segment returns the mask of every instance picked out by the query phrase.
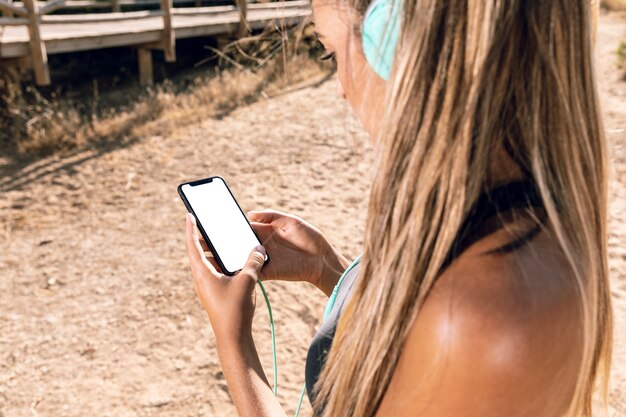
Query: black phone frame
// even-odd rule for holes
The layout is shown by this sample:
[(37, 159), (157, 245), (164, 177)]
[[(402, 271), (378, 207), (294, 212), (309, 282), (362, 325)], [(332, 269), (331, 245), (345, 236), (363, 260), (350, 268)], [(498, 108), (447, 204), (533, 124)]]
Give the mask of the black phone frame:
[[(250, 224), (250, 223), (223, 177), (217, 176), (213, 176), (197, 180), (182, 183), (178, 185), (177, 189), (178, 193), (186, 208), (196, 219), (196, 223), (199, 230), (206, 243), (223, 273), (229, 276), (233, 276), (241, 270), (233, 271), (228, 271), (225, 266), (203, 227), (181, 188), (185, 185), (189, 185), (192, 187), (212, 182), (213, 180), (218, 179), (222, 181), (233, 199), (250, 228), (260, 244), (262, 243), (258, 236)], [(266, 258), (264, 262), (264, 265), (268, 263), (270, 259), (269, 253), (266, 252)]]

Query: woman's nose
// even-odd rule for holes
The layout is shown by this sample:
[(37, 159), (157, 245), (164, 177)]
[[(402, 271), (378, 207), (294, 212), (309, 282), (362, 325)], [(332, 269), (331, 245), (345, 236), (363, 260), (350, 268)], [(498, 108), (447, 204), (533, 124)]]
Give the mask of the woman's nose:
[(339, 79), (339, 77), (337, 77), (336, 80), (336, 93), (337, 97), (342, 98), (340, 99), (345, 99), (345, 94), (343, 88)]

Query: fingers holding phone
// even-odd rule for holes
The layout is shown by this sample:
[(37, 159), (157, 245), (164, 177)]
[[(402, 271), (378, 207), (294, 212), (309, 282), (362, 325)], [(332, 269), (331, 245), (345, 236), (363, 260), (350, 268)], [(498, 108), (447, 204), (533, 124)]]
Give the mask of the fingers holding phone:
[(253, 229), (272, 257), (272, 261), (265, 266), (261, 273), (261, 279), (269, 280), (306, 281), (316, 286), (326, 293), (328, 285), (332, 285), (335, 276), (339, 277), (347, 265), (348, 261), (335, 250), (320, 230), (300, 217), (275, 210), (254, 210), (247, 213)]
[(212, 252), (211, 254), (210, 249), (208, 246), (206, 242), (202, 236), (199, 236), (199, 241), (201, 245), (201, 246), (206, 253), (207, 251), (209, 255), (210, 254), (211, 257), (213, 257)]
[(215, 268), (215, 259), (206, 257), (200, 243), (198, 230), (194, 216), (188, 213), (186, 220), (186, 246), (192, 273), (194, 290), (208, 315), (216, 337), (223, 340), (235, 340), (243, 334), (250, 334), (255, 306), (255, 286), (266, 256), (264, 248), (259, 245), (251, 251), (242, 269), (232, 276), (225, 275)]
[(204, 254), (208, 262), (210, 262), (213, 266), (218, 272), (222, 273), (221, 269), (219, 265), (215, 259), (214, 256), (203, 237), (198, 233), (198, 239), (201, 246), (204, 252)]
[[(327, 293), (326, 289), (341, 273), (345, 258), (334, 249), (319, 229), (297, 216), (275, 210), (250, 211), (247, 219), (224, 180), (219, 177), (212, 177), (179, 185), (178, 191), (189, 212), (195, 216), (199, 233), (198, 244), (207, 255), (205, 258), (216, 271), (232, 276), (242, 269), (248, 260), (250, 251), (261, 243), (267, 251), (264, 265), (259, 278), (266, 280), (307, 281)], [(271, 254), (273, 261), (269, 263)]]

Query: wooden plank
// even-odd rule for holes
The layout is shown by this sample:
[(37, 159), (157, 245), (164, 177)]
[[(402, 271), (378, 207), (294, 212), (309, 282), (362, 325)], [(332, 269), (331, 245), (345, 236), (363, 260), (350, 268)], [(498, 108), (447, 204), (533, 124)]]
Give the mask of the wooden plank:
[[(85, 0), (69, 0), (64, 7), (67, 9), (87, 9), (91, 8), (104, 9), (113, 9), (115, 1), (121, 6), (123, 5), (130, 6), (156, 6), (160, 4), (160, 0), (111, 0), (107, 1)], [(196, 0), (175, 0), (175, 3), (192, 4)], [(44, 1), (38, 1), (39, 8), (45, 6), (46, 2)], [(20, 1), (15, 3), (21, 6), (22, 2)]]
[[(236, 34), (238, 29), (238, 22), (232, 22), (230, 23), (216, 24), (204, 26), (194, 26), (176, 27), (176, 35), (177, 39), (191, 38), (229, 34)], [(277, 24), (282, 21), (287, 26), (298, 24), (301, 20), (301, 16), (290, 16), (292, 17), (279, 18), (275, 18), (267, 20), (249, 20), (249, 22), (251, 29), (262, 29), (266, 27), (270, 24)]]
[(41, 18), (41, 22), (47, 24), (66, 24), (89, 23), (115, 22), (148, 18), (153, 17), (159, 17), (163, 16), (163, 10), (151, 10), (149, 11), (121, 12), (122, 13), (102, 13), (73, 15), (62, 15), (44, 16)]
[(235, 33), (238, 28), (238, 22), (228, 23), (216, 24), (208, 26), (193, 26), (177, 28), (176, 31), (176, 35), (178, 39), (212, 36), (216, 35), (231, 34)]
[(173, 0), (161, 0), (161, 8), (163, 12), (163, 48), (166, 62), (175, 62), (176, 58), (175, 45), (175, 35), (172, 23), (172, 13)]
[(140, 85), (145, 86), (152, 85), (154, 80), (153, 75), (153, 69), (152, 50), (148, 48), (143, 48), (141, 47), (137, 49), (138, 57), (138, 61), (139, 77)]
[[(143, 11), (135, 11), (115, 13), (97, 13), (42, 16), (41, 21), (47, 24), (60, 24), (96, 22), (110, 22), (163, 16), (163, 10), (147, 10)], [(217, 6), (213, 7), (191, 8), (171, 8), (171, 16), (187, 16), (210, 15), (217, 15), (227, 13), (238, 13), (238, 9), (234, 6)], [(263, 10), (260, 8), (251, 9), (249, 4), (247, 10)], [(290, 9), (289, 7), (284, 9)]]
[(0, 44), (0, 59), (13, 59), (28, 56), (29, 52), (28, 46), (29, 46), (27, 42), (21, 42), (17, 43), (5, 44)]
[[(120, 6), (129, 6), (133, 7), (150, 6), (157, 6), (161, 4), (161, 0), (116, 0), (105, 1), (83, 0), (67, 0), (62, 9), (74, 10), (79, 9), (114, 9), (114, 1)], [(299, 7), (310, 7), (310, 0), (287, 0), (285, 1), (263, 3), (247, 3), (247, 10), (258, 9), (269, 9)], [(237, 10), (236, 6), (212, 6), (196, 7), (200, 13), (212, 13), (208, 10), (214, 9), (213, 14), (220, 11), (233, 10)], [(173, 0), (173, 5), (189, 5), (196, 4), (197, 0)], [(23, 8), (23, 3), (21, 1), (13, 3), (13, 7)], [(39, 8), (45, 8), (46, 2), (38, 1)], [(182, 9), (192, 11), (195, 9), (187, 7)], [(0, 0), (0, 3), (7, 3), (7, 0)], [(27, 12), (23, 9), (23, 17)], [(211, 0), (200, 0), (200, 4), (205, 1)]]
[(25, 8), (12, 3), (12, 1), (0, 0), (0, 10), (2, 10), (5, 16), (10, 17), (14, 15), (21, 16), (27, 16), (28, 12)]
[(312, 3), (308, 0), (284, 0), (284, 1), (261, 3), (252, 3), (247, 6), (249, 10), (272, 9), (277, 9), (279, 10), (291, 8), (310, 8)]
[(172, 8), (172, 15), (180, 16), (185, 15), (213, 15), (223, 13), (236, 12), (238, 8), (233, 5), (229, 5), (225, 6), (215, 6), (205, 7), (183, 8)]
[(156, 30), (134, 33), (116, 34), (107, 36), (91, 37), (72, 39), (70, 43), (65, 39), (54, 40), (46, 42), (49, 53), (60, 53), (98, 49), (114, 47), (142, 45), (147, 43), (156, 42), (160, 42), (162, 38), (162, 31), (157, 29)]
[(41, 38), (39, 24), (38, 4), (33, 0), (23, 0), (28, 13), (29, 23), (28, 27), (31, 58), (33, 62), (33, 67), (35, 75), (35, 80), (37, 85), (49, 85), (51, 81), (49, 72), (46, 48), (45, 44)]
[[(121, 12), (121, 6), (140, 7), (151, 7), (160, 5), (161, 0), (113, 0), (107, 1), (85, 0), (68, 0), (61, 8), (65, 10), (96, 9), (110, 9), (114, 12)], [(199, 8), (203, 2), (210, 2), (210, 0), (173, 0), (173, 5), (195, 5)], [(51, 2), (39, 1), (37, 3), (40, 9), (43, 9)], [(18, 2), (14, 3), (14, 7), (23, 8), (23, 2)], [(22, 16), (26, 16), (27, 12), (24, 8)], [(12, 1), (2, 0), (0, 2), (9, 3)], [(5, 16), (12, 12), (5, 11)], [(0, 10), (3, 10), (1, 6), (0, 5)]]
[(112, 1), (104, 1), (82, 0), (72, 0), (67, 2), (65, 8), (68, 9), (73, 9), (92, 8), (105, 9), (112, 8)]
[(18, 17), (3, 17), (1, 18), (0, 19), (0, 26), (24, 26), (28, 25), (30, 21), (29, 20), (28, 18)]
[[(281, 11), (284, 10), (306, 8), (310, 7), (310, 2), (307, 0), (302, 1), (298, 0), (286, 0), (288, 1), (269, 3), (251, 3), (247, 4), (247, 8), (248, 12), (252, 12), (254, 10), (272, 10), (272, 9)], [(191, 15), (210, 15), (238, 11), (238, 7), (229, 5), (225, 6), (213, 6), (193, 8), (172, 8), (172, 14), (176, 16)]]
[[(148, 17), (144, 19), (121, 21), (113, 25), (108, 21), (60, 25), (45, 23), (44, 40), (48, 54), (98, 49), (112, 47), (144, 45), (150, 43), (163, 43), (163, 25), (161, 17)], [(172, 15), (172, 28), (176, 39), (211, 36), (222, 34), (235, 34), (238, 28), (239, 18), (236, 11), (217, 15)], [(248, 9), (248, 21), (252, 29), (260, 29), (270, 24), (275, 25), (283, 22), (287, 25), (297, 24), (305, 16), (310, 16), (311, 8), (284, 8), (280, 6), (275, 9), (256, 10)], [(13, 27), (6, 26), (0, 44), (0, 58), (7, 58), (29, 55), (29, 38), (27, 28)], [(60, 18), (63, 16), (44, 16), (43, 20)]]
[(51, 0), (39, 9), (39, 14), (41, 15), (45, 15), (53, 12), (59, 9), (64, 7), (65, 3), (65, 0)]
[(270, 25), (278, 26), (279, 24), (283, 24), (288, 27), (291, 26), (296, 25), (302, 21), (302, 15), (298, 16), (275, 17), (270, 19), (259, 21), (251, 21), (249, 22), (251, 29), (255, 30), (256, 29), (263, 29)]
[[(156, 6), (160, 4), (160, 0), (118, 0), (120, 3), (122, 5), (134, 7), (147, 6)], [(173, 0), (173, 4), (194, 4), (198, 2), (198, 1), (202, 2), (204, 0)]]

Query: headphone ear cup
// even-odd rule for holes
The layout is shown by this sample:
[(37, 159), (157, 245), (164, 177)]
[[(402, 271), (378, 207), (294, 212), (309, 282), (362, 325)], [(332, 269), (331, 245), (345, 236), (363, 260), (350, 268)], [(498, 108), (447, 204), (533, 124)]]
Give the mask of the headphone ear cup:
[(371, 14), (371, 10), (369, 7), (364, 17), (361, 27), (362, 49), (363, 47), (364, 54), (368, 63), (372, 68), (376, 64), (373, 61), (373, 52), (375, 49), (375, 42), (372, 38), (373, 34), (373, 31), (368, 23), (370, 22), (369, 18)]
[(385, 80), (388, 79), (392, 64), (399, 33), (399, 15), (393, 6), (401, 0), (373, 0), (367, 8), (361, 27), (362, 46), (367, 62), (378, 75)]

